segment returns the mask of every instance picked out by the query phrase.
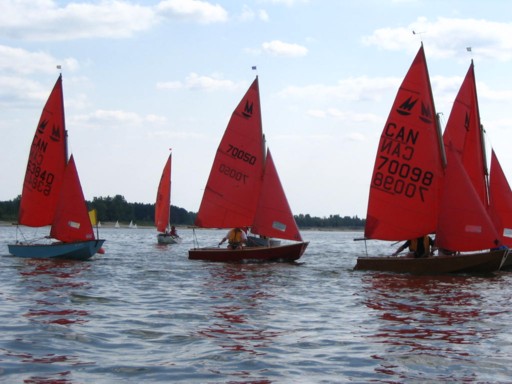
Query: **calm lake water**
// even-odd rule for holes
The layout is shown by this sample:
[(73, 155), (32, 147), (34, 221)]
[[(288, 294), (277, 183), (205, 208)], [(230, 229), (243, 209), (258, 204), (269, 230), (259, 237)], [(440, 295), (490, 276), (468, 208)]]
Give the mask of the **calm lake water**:
[[(0, 227), (0, 296), (1, 304), (0, 333), (0, 383), (160, 383), (173, 382), (196, 383), (433, 383), (512, 382), (512, 309), (512, 272), (501, 272), (493, 276), (454, 276), (420, 277), (352, 270), (357, 256), (365, 254), (365, 243), (352, 241), (361, 233), (305, 231), (302, 236), (311, 243), (303, 257), (295, 264), (221, 264), (188, 260), (187, 250), (193, 246), (192, 230), (181, 229), (182, 245), (157, 246), (155, 230), (101, 228), (100, 236), (107, 239), (104, 255), (97, 255), (87, 262), (57, 262), (21, 259), (8, 256), (7, 243), (15, 238), (15, 227)], [(200, 230), (196, 232), (200, 246), (213, 246), (224, 236), (225, 230)], [(368, 242), (368, 253), (390, 252), (397, 247), (388, 243)]]

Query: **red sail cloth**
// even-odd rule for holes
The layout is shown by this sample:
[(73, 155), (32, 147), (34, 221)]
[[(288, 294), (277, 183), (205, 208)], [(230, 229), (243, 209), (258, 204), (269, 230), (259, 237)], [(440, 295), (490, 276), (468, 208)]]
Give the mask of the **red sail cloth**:
[(262, 128), (258, 78), (256, 78), (234, 111), (231, 117), (218, 148), (195, 222), (197, 226), (213, 228), (243, 227), (252, 225), (253, 220), (261, 187), (264, 162), (264, 144)]
[(171, 186), (171, 176), (172, 154), (170, 154), (163, 169), (161, 177), (158, 188), (155, 206), (155, 225), (158, 231), (163, 233), (169, 225), (170, 219), (170, 208)]
[(435, 231), (437, 225), (440, 187), (443, 177), (442, 152), (440, 133), (436, 125), (436, 114), (423, 46), (421, 46), (399, 89), (381, 135), (371, 181), (365, 231), (365, 237), (373, 239), (390, 240), (399, 240), (415, 238)]
[(67, 149), (62, 86), (62, 76), (59, 77), (44, 107), (32, 142), (24, 180), (18, 220), (19, 224), (34, 227), (41, 227), (52, 223), (67, 160)]
[(263, 183), (253, 226), (251, 230), (252, 233), (259, 234), (264, 236), (299, 241), (303, 241), (294, 218), (277, 172), (277, 170), (269, 149), (267, 153)]
[(66, 168), (58, 202), (50, 234), (52, 237), (64, 242), (69, 242), (90, 240), (94, 239), (94, 234), (88, 211), (73, 156), (71, 156)]
[(473, 61), (470, 66), (458, 93), (449, 116), (443, 136), (445, 146), (451, 145), (460, 156), (463, 165), (482, 203), (487, 207), (488, 203), (487, 185), (486, 181), (487, 169), (483, 139), (483, 135), (479, 112)]

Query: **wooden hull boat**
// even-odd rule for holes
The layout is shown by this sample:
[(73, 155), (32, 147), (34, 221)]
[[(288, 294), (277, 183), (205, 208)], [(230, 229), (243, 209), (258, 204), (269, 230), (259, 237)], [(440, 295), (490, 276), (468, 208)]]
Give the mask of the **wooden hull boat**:
[(506, 261), (508, 256), (509, 250), (498, 250), (487, 252), (462, 254), (446, 256), (436, 256), (425, 258), (416, 258), (389, 256), (390, 257), (359, 257), (354, 270), (367, 270), (417, 274), (434, 274), (457, 273), (490, 273), (498, 271)]
[(246, 247), (234, 250), (225, 248), (212, 247), (208, 248), (195, 248), (189, 250), (189, 259), (194, 260), (200, 260), (220, 262), (292, 262), (298, 260), (304, 252), (310, 242), (301, 242), (299, 243), (289, 244), (272, 247)]
[(26, 258), (38, 258), (61, 259), (82, 260), (86, 260), (90, 258), (95, 254), (99, 252), (105, 240), (93, 240), (80, 242), (66, 243), (40, 244), (23, 244), (21, 243), (8, 245), (9, 252), (14, 256)]

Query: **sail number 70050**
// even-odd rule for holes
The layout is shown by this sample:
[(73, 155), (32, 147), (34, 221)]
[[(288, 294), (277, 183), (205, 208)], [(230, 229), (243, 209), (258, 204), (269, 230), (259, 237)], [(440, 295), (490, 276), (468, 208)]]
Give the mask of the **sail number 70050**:
[(245, 162), (250, 163), (248, 164), (253, 165), (256, 163), (257, 157), (237, 147), (230, 144), (228, 144), (228, 148), (227, 153), (228, 153), (234, 158), (242, 160)]

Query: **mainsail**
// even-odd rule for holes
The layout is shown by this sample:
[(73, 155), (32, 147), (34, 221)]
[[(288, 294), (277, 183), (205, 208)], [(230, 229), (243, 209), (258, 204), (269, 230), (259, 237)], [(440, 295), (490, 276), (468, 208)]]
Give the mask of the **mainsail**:
[(443, 136), (445, 146), (452, 146), (460, 156), (462, 164), (468, 175), (477, 193), (485, 207), (488, 207), (487, 177), (488, 176), (485, 152), (483, 133), (479, 112), (473, 61), (472, 62), (458, 93), (449, 116)]
[(441, 143), (441, 135), (437, 125), (436, 114), (423, 46), (421, 46), (412, 64), (399, 89), (388, 118), (381, 135), (371, 181), (365, 231), (365, 238), (388, 240), (399, 240), (415, 238), (435, 231), (438, 217), (440, 183), (443, 177), (443, 151)]
[(157, 231), (161, 232), (165, 232), (169, 225), (170, 219), (170, 205), (171, 183), (171, 176), (172, 154), (170, 154), (166, 163), (163, 170), (159, 184), (157, 194), (155, 206), (155, 224)]
[(67, 145), (65, 125), (62, 83), (62, 76), (60, 75), (43, 109), (31, 146), (24, 180), (19, 212), (18, 223), (25, 226), (38, 227), (52, 224), (56, 206), (67, 161)]
[(264, 162), (264, 143), (261, 118), (258, 78), (256, 78), (234, 111), (229, 122), (218, 148), (195, 222), (197, 226), (215, 228), (241, 227), (251, 226), (255, 213), (261, 186)]

